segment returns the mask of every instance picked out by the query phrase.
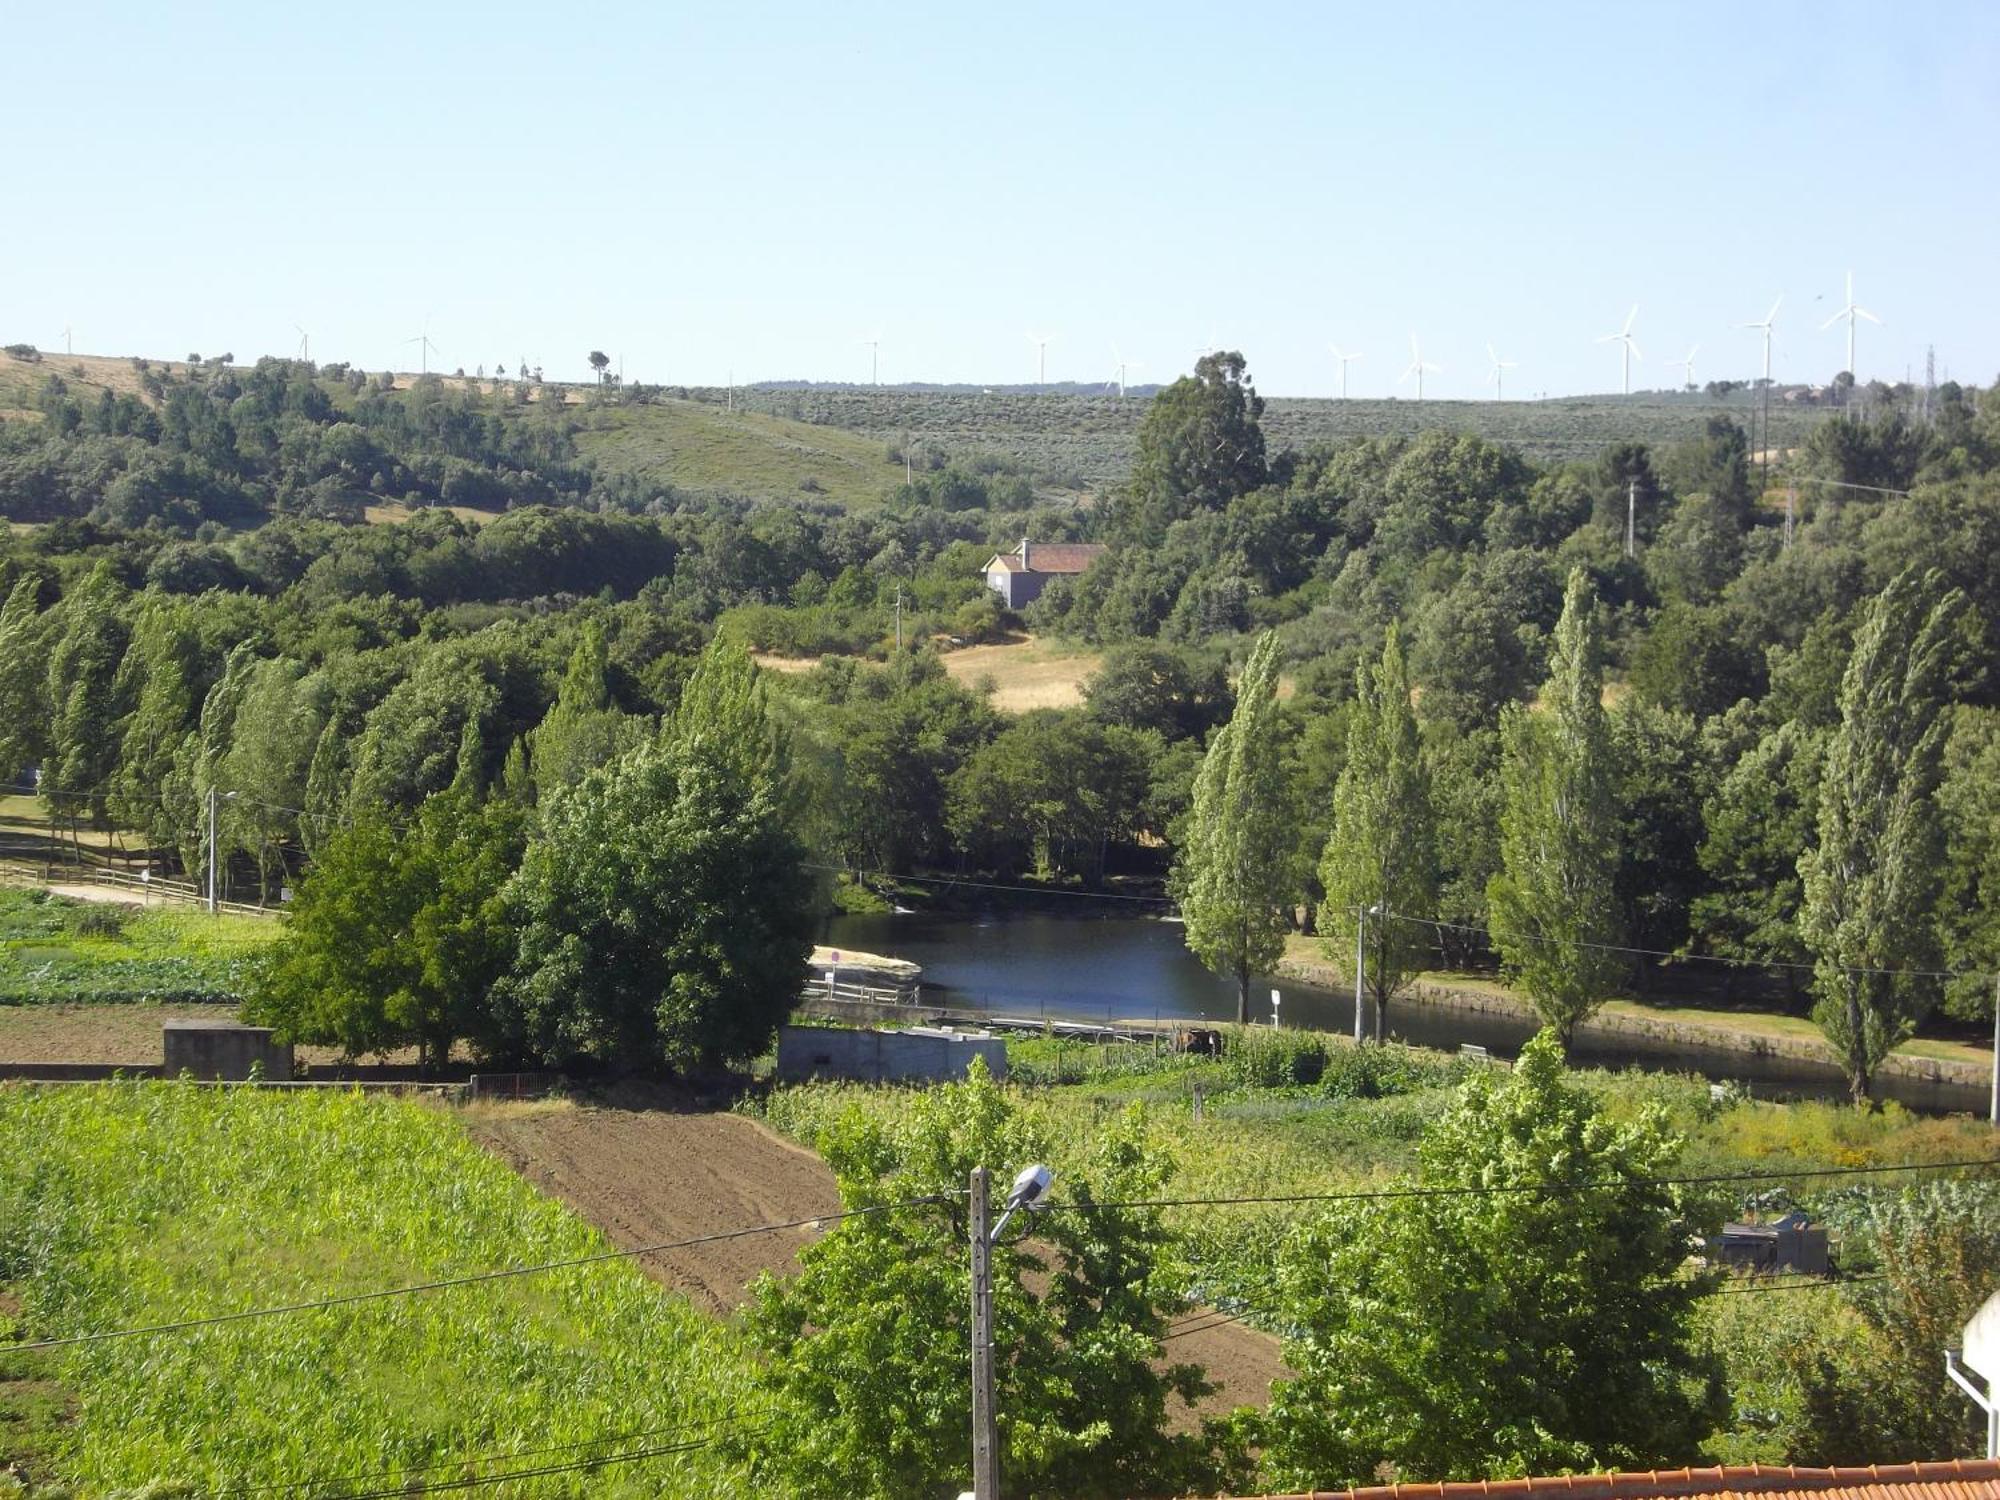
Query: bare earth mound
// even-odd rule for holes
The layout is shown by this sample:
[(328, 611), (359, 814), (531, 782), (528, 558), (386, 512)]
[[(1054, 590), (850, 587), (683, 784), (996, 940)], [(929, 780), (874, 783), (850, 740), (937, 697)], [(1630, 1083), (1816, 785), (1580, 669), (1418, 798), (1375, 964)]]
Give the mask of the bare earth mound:
[[(581, 1108), (502, 1110), (467, 1115), (473, 1135), (531, 1182), (568, 1203), (623, 1249), (660, 1244), (767, 1222), (782, 1222), (838, 1211), (833, 1175), (817, 1157), (740, 1116), (655, 1109)], [(715, 1316), (728, 1315), (759, 1272), (792, 1270), (796, 1250), (811, 1238), (809, 1231), (783, 1231), (638, 1257), (650, 1276), (684, 1293)], [(1265, 1404), (1271, 1380), (1286, 1375), (1275, 1339), (1234, 1323), (1189, 1334), (1172, 1344), (1172, 1357), (1200, 1363), (1223, 1389), (1202, 1405), (1204, 1413), (1219, 1414), (1241, 1404)]]

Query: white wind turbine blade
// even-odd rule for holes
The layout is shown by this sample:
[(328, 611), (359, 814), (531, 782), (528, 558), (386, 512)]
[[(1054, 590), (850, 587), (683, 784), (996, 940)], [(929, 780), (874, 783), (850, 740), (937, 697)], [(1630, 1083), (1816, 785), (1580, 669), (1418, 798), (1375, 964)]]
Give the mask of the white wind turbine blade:
[(1821, 326), (1822, 331), (1831, 327), (1846, 318), (1854, 309), (1850, 306), (1843, 308), (1828, 318)]
[(1485, 346), (1489, 356), (1489, 360), (1492, 365), (1497, 368), (1500, 364), (1498, 357), (1493, 345), (1489, 343)]
[(1866, 309), (1857, 306), (1852, 309), (1856, 315), (1882, 327), (1882, 320)]
[(1764, 321), (1765, 326), (1774, 324), (1777, 313), (1784, 299), (1782, 293), (1774, 302)]
[(1623, 336), (1623, 340), (1629, 349), (1633, 359), (1642, 361), (1643, 357), (1636, 342), (1628, 336)]
[(1638, 305), (1634, 304), (1621, 330), (1621, 335), (1629, 335), (1639, 309)]

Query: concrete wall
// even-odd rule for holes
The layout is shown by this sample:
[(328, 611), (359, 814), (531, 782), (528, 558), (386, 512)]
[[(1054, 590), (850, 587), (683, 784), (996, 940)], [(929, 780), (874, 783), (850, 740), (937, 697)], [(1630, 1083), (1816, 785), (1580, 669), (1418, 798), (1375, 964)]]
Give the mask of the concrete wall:
[(886, 1030), (788, 1026), (780, 1031), (777, 1065), (778, 1078), (786, 1082), (818, 1077), (877, 1082), (958, 1080), (964, 1076), (974, 1056), (984, 1057), (989, 1073), (998, 1080), (1007, 1076), (1005, 1040), (987, 1033), (956, 1032), (930, 1028)]
[(239, 1081), (251, 1078), (253, 1069), (261, 1065), (261, 1077), (273, 1081), (290, 1081), (293, 1069), (292, 1045), (275, 1043), (271, 1029), (245, 1026), (223, 1021), (177, 1020), (164, 1023), (162, 1076), (173, 1078), (186, 1073), (196, 1078)]

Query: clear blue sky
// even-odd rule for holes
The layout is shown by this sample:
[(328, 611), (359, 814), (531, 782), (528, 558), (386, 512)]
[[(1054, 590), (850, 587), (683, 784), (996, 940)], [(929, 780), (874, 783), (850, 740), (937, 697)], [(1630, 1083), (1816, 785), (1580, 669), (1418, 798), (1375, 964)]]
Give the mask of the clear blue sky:
[(1030, 330), (1051, 332), (1050, 379), (1106, 379), (1116, 343), (1148, 379), (1171, 378), (1211, 341), (1242, 348), (1268, 394), (1331, 393), (1330, 340), (1365, 354), (1349, 371), (1353, 394), (1387, 394), (1421, 333), (1434, 397), (1483, 395), (1489, 340), (1509, 359), (1508, 394), (1617, 389), (1616, 351), (1594, 343), (1638, 303), (1636, 387), (1666, 386), (1692, 343), (1698, 379), (1755, 374), (1757, 339), (1734, 328), (1783, 295), (1776, 374), (1824, 380), (1845, 363), (1842, 336), (1817, 324), (1841, 304), (1844, 271), (1886, 327), (1861, 326), (1861, 376), (1920, 377), (1926, 343), (1953, 375), (1986, 383), (2000, 370), (1999, 4), (1486, 4), (790, 5), (258, 4), (14, 5), (5, 18), (9, 136), (0, 250), (0, 339), (100, 354), (292, 353), (305, 326), (315, 358), (414, 369), (410, 339), (427, 325), (447, 368), (530, 359), (570, 379), (599, 346), (643, 381), (867, 378), (866, 336), (880, 332), (883, 380), (1031, 381)]

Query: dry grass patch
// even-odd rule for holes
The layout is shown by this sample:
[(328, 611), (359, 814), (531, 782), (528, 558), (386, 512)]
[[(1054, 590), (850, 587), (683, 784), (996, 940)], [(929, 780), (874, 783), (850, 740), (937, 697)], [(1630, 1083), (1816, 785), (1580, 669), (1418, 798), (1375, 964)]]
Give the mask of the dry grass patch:
[(1039, 708), (1079, 707), (1084, 701), (1083, 686), (1101, 668), (1103, 653), (1044, 643), (1030, 635), (1013, 642), (969, 647), (946, 654), (943, 659), (947, 672), (962, 685), (977, 688), (990, 679), (993, 686), (992, 704), (1002, 712), (1020, 713)]

